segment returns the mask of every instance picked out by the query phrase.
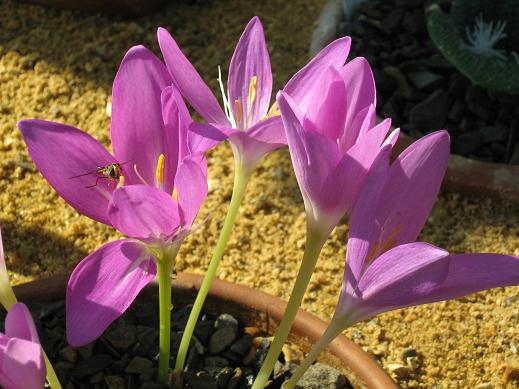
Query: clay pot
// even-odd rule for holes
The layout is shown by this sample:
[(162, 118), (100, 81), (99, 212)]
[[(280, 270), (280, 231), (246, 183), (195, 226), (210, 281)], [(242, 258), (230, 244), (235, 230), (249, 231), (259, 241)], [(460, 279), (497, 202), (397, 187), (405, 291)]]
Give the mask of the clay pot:
[[(283, 315), (286, 306), (286, 302), (278, 298), (254, 289), (241, 285), (215, 279), (204, 308), (207, 312), (215, 314), (223, 312), (228, 312), (247, 325), (263, 328), (271, 332)], [(345, 336), (341, 335), (332, 342), (327, 351), (322, 354), (319, 360), (343, 371), (355, 388), (383, 389), (394, 389), (398, 388), (394, 382), (371, 357), (358, 346), (349, 340)], [(64, 298), (68, 279), (68, 275), (62, 275), (35, 281), (14, 287), (18, 299), (23, 302), (38, 301), (52, 301)], [(327, 325), (324, 321), (300, 309), (294, 323), (289, 340), (297, 343), (303, 351), (307, 352), (311, 344), (321, 337)], [(202, 280), (201, 275), (182, 273), (173, 282), (172, 298), (174, 306), (179, 307), (193, 302)], [(151, 284), (141, 292), (140, 299), (157, 299), (158, 289), (156, 284)]]
[[(493, 198), (500, 199), (519, 200), (519, 166), (505, 164), (484, 162), (457, 155), (451, 155), (445, 178), (443, 182), (443, 187), (449, 190), (467, 194), (486, 195)], [(341, 0), (328, 0), (321, 12), (310, 44), (310, 54), (314, 55), (337, 37), (340, 23), (345, 17)], [(400, 152), (413, 142), (413, 138), (401, 133), (399, 140), (393, 150), (393, 157), (397, 156)], [(360, 1), (351, 1), (351, 7), (355, 7)]]

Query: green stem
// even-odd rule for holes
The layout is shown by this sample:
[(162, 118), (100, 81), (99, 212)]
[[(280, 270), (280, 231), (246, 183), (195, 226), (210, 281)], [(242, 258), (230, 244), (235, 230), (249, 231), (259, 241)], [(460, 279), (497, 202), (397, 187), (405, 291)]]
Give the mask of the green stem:
[(240, 205), (245, 193), (252, 169), (244, 168), (240, 163), (236, 163), (236, 166), (232, 196), (229, 207), (217, 244), (206, 273), (201, 285), (183, 333), (175, 365), (175, 372), (177, 374), (183, 370), (187, 353), (192, 335), (202, 308), (212, 283), (216, 275), (217, 268), (222, 257), (236, 219)]
[(289, 333), (291, 327), (300, 306), (321, 250), (326, 238), (322, 232), (315, 228), (308, 228), (305, 250), (300, 269), (284, 314), (263, 364), (255, 380), (251, 389), (263, 389), (267, 382)]
[(282, 387), (284, 389), (293, 389), (299, 380), (310, 366), (316, 359), (321, 352), (342, 332), (342, 326), (336, 321), (332, 320), (324, 333), (318, 341), (312, 347), (309, 353), (298, 368), (296, 369), (294, 373), (289, 380), (284, 383)]
[(172, 307), (171, 302), (171, 278), (174, 256), (173, 259), (165, 255), (161, 257), (157, 257), (157, 272), (159, 287), (159, 357), (158, 380), (166, 385), (169, 384), (169, 371), (170, 349), (171, 323), (171, 311)]
[(46, 366), (46, 378), (49, 385), (51, 389), (62, 389), (62, 387), (60, 383), (53, 367), (45, 352), (45, 351), (42, 350)]

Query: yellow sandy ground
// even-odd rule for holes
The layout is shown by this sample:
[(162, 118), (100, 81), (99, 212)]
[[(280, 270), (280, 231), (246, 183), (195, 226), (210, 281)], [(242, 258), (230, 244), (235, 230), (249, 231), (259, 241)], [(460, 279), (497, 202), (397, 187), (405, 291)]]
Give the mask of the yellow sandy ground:
[[(235, 43), (245, 24), (254, 15), (259, 15), (264, 23), (277, 87), (286, 82), (291, 74), (306, 62), (309, 37), (323, 0), (276, 0), (254, 1), (216, 0), (191, 4), (175, 2), (165, 11), (132, 21), (103, 16), (64, 12), (4, 1), (0, 4), (0, 212), (7, 261), (13, 282), (18, 283), (69, 270), (89, 252), (117, 236), (113, 230), (79, 215), (54, 192), (33, 166), (15, 124), (17, 120), (33, 117), (64, 122), (79, 127), (109, 146), (109, 118), (107, 111), (114, 74), (125, 51), (132, 45), (143, 44), (158, 53), (155, 31), (157, 26), (168, 27), (204, 77), (216, 91), (217, 64), (226, 69)], [(513, 369), (519, 343), (519, 288), (505, 288), (477, 294), (458, 300), (388, 313), (354, 327), (347, 334), (375, 355), (387, 370), (393, 364), (405, 364), (400, 354), (410, 346), (418, 352), (418, 368), (407, 377), (397, 378), (404, 388), (489, 388), (518, 387), (513, 379), (506, 386), (503, 377), (506, 360)], [(286, 149), (270, 155), (254, 175), (219, 273), (221, 278), (246, 284), (286, 298), (289, 292), (302, 254), (305, 222), (302, 202)], [(519, 205), (443, 192), (422, 235), (423, 240), (442, 246), (453, 252), (473, 252), (480, 251), (519, 254)], [(233, 163), (228, 145), (220, 145), (210, 156), (210, 193), (201, 214), (211, 217), (184, 245), (179, 257), (178, 270), (203, 272), (207, 265), (231, 194)], [(305, 308), (325, 318), (332, 314), (341, 282), (348, 227), (345, 223), (336, 229), (323, 252), (304, 303)]]

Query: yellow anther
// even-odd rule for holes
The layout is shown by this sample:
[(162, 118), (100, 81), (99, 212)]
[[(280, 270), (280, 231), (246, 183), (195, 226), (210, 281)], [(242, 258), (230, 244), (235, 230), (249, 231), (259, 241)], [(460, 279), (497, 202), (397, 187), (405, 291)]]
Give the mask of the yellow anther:
[(278, 106), (277, 102), (274, 102), (272, 106), (270, 108), (267, 115), (268, 117), (279, 116), (280, 114), (279, 106)]
[(176, 187), (173, 188), (172, 197), (173, 199), (178, 202), (178, 192), (176, 188)]
[(165, 158), (164, 154), (160, 154), (158, 158), (156, 170), (156, 179), (159, 184), (162, 185), (164, 181), (164, 164)]
[(120, 187), (124, 186), (125, 182), (125, 178), (122, 174), (121, 176), (120, 174), (117, 186), (117, 188), (121, 188)]
[(251, 106), (254, 102), (256, 98), (256, 92), (257, 76), (253, 76), (251, 79), (249, 87), (249, 100)]
[(235, 105), (235, 111), (236, 123), (240, 123), (242, 118), (242, 106), (240, 100), (239, 101), (238, 99), (234, 101)]

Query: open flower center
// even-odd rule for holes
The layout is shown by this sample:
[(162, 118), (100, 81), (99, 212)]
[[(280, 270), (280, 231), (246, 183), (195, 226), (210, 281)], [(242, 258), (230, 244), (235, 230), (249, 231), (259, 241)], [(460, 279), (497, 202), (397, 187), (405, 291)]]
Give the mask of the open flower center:
[[(232, 127), (236, 129), (245, 129), (250, 127), (255, 124), (254, 121), (253, 108), (257, 98), (258, 79), (256, 75), (252, 76), (249, 85), (247, 101), (241, 101), (240, 99), (236, 99), (231, 103), (229, 96), (226, 94), (221, 72), (221, 67), (218, 65), (218, 82), (222, 96), (224, 111), (227, 118)], [(280, 115), (280, 112), (276, 102), (274, 103), (268, 112), (268, 114), (259, 119), (262, 120), (275, 116)]]

